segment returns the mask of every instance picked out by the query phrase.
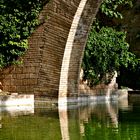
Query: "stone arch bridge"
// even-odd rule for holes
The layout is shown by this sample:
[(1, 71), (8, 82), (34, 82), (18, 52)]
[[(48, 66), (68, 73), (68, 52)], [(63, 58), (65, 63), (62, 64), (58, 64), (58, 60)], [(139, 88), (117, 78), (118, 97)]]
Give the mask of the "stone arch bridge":
[(50, 0), (50, 2), (45, 6), (40, 14), (39, 19), (41, 23), (40, 25), (31, 36), (29, 39), (29, 48), (23, 59), (24, 61), (23, 65), (17, 66), (15, 67), (13, 66), (3, 71), (0, 76), (0, 80), (2, 84), (2, 89), (5, 91), (23, 93), (33, 93), (36, 95), (44, 95), (52, 97), (60, 97), (77, 96), (79, 91), (78, 90), (80, 70), (82, 59), (83, 54), (89, 30), (92, 23), (95, 18), (96, 14), (101, 3), (101, 0)]

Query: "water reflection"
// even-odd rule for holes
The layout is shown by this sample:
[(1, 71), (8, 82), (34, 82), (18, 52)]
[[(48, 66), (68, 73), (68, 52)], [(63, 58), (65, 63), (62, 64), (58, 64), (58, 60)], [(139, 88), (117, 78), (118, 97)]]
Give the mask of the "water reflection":
[(68, 117), (67, 106), (64, 108), (65, 107), (61, 108), (61, 107), (58, 109), (59, 113), (60, 126), (61, 130), (62, 140), (69, 140), (69, 132), (68, 127), (69, 129), (68, 124)]
[(34, 107), (32, 106), (9, 106), (5, 107), (0, 107), (0, 114), (6, 114), (10, 116), (16, 116), (27, 115), (34, 114)]
[[(68, 139), (75, 140), (82, 139), (87, 135), (86, 132), (87, 126), (94, 117), (95, 117), (100, 121), (106, 122), (107, 127), (111, 126), (113, 128), (118, 128), (118, 103), (116, 102), (107, 102), (109, 103), (91, 104), (80, 104), (72, 105), (68, 106), (68, 110), (61, 108), (59, 110), (59, 115), (60, 123), (62, 138), (64, 140), (70, 140)], [(99, 127), (102, 127), (96, 119), (95, 124), (97, 121)], [(93, 127), (94, 129), (94, 126)]]
[(9, 106), (5, 107), (7, 106), (4, 106), (0, 107), (0, 128), (2, 128), (2, 118), (7, 117), (5, 116), (15, 117), (23, 115), (27, 115), (34, 114), (34, 107), (32, 106)]
[(19, 108), (13, 109), (0, 108), (0, 140), (94, 140), (92, 139), (101, 140), (112, 140), (110, 139), (119, 140), (136, 140), (140, 139), (139, 133), (140, 131), (140, 102), (128, 102), (127, 100), (123, 100), (118, 102), (98, 103), (87, 103), (83, 104), (79, 103), (71, 105), (64, 107), (56, 108), (58, 107), (52, 108), (48, 108), (44, 106), (39, 106), (33, 109), (25, 108), (20, 110)]
[[(113, 129), (113, 127), (116, 128), (118, 127), (118, 104), (115, 102), (109, 103), (109, 102), (107, 103), (103, 103), (91, 105), (80, 107), (78, 109), (78, 113), (80, 124), (80, 130), (81, 136), (84, 136), (84, 138), (87, 138), (88, 135), (87, 135), (90, 128), (91, 133), (92, 132), (94, 133), (92, 133), (92, 135), (95, 135), (93, 134), (98, 132), (95, 131), (96, 128), (98, 128), (98, 129), (103, 127), (103, 125), (106, 125), (108, 128), (110, 125)], [(102, 125), (102, 122), (106, 123)], [(93, 124), (93, 126), (90, 125)], [(94, 130), (94, 131), (96, 132), (94, 132), (93, 131)]]
[[(120, 118), (122, 118), (122, 116), (119, 117), (119, 113), (125, 112), (131, 112), (132, 110), (132, 103), (129, 104), (127, 99), (123, 99), (125, 100), (121, 100), (118, 102), (98, 103), (84, 104), (80, 104), (72, 105), (68, 106), (68, 110), (64, 109), (59, 109), (59, 115), (61, 131), (63, 140), (70, 140), (68, 139), (75, 140), (89, 140), (94, 138), (95, 139), (109, 140), (113, 138), (118, 140), (119, 139), (121, 140), (122, 138), (126, 140), (126, 139), (130, 139), (130, 138), (124, 130), (122, 132), (122, 126), (123, 122), (120, 122)], [(125, 124), (127, 129), (128, 124)], [(131, 137), (132, 140), (135, 138), (133, 136), (133, 138)], [(140, 124), (140, 118), (139, 120), (138, 124), (139, 122)]]

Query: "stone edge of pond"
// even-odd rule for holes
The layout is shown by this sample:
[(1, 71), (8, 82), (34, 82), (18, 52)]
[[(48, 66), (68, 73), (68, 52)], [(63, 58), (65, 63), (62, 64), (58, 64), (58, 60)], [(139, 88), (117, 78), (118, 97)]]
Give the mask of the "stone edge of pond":
[[(82, 96), (82, 94), (77, 97), (67, 97), (67, 101), (65, 100), (66, 98), (60, 98), (62, 105), (64, 104), (65, 106), (66, 102), (68, 104), (83, 103), (85, 102), (86, 103), (94, 102), (98, 103), (96, 102), (112, 101), (116, 101), (121, 100), (128, 97), (128, 90), (124, 89), (122, 90), (118, 90), (113, 94), (109, 96), (105, 95), (87, 95), (83, 94)], [(54, 98), (43, 97), (39, 98), (40, 97), (36, 98), (35, 99), (35, 104), (38, 105), (50, 105), (50, 104), (54, 105), (58, 104), (58, 99)]]
[[(41, 106), (56, 107), (58, 106), (58, 100), (57, 98), (39, 97), (34, 97), (34, 95), (22, 94), (14, 93), (4, 92), (0, 92), (0, 106), (9, 106), (11, 102), (11, 105), (32, 105), (32, 107), (34, 103), (35, 107)], [(67, 103), (67, 104), (84, 103), (92, 103), (111, 101), (115, 101), (123, 99), (128, 97), (128, 90), (124, 89), (122, 90), (118, 90), (113, 94), (109, 96), (99, 95), (98, 96), (96, 95), (93, 96), (89, 95), (81, 95), (77, 97), (69, 97), (67, 98), (67, 102), (64, 102), (64, 104)], [(61, 100), (63, 104), (63, 97)], [(29, 99), (30, 97), (31, 99), (31, 100)]]
[(27, 95), (29, 94), (22, 94), (14, 93), (4, 92), (0, 92), (0, 107), (15, 106), (30, 106), (34, 107), (34, 96), (33, 94)]

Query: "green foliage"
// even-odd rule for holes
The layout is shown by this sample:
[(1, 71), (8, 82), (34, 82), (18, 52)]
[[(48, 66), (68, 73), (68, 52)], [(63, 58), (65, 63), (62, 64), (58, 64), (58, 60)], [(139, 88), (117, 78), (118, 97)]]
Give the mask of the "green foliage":
[[(90, 86), (92, 86), (95, 84), (100, 84), (98, 83), (104, 81), (104, 77), (105, 77), (107, 73), (112, 73), (117, 70), (119, 70), (119, 67), (122, 66), (127, 67), (130, 63), (134, 67), (137, 62), (135, 55), (128, 51), (129, 47), (128, 43), (125, 41), (126, 35), (124, 32), (118, 32), (115, 30), (114, 29), (105, 27), (101, 28), (99, 32), (98, 33), (95, 29), (95, 27), (93, 27), (90, 33), (86, 48), (83, 60), (84, 79), (87, 79)], [(108, 82), (110, 81), (105, 81)]]
[(103, 26), (112, 27), (117, 29), (118, 30), (122, 29), (122, 28), (121, 24), (119, 24), (122, 19), (124, 15), (122, 14), (124, 14), (124, 10), (129, 10), (133, 8), (131, 7), (135, 4), (135, 0), (103, 0), (103, 1), (96, 16), (96, 22), (100, 25), (100, 29)]
[(102, 13), (103, 13), (107, 16), (110, 17), (121, 18), (122, 20), (123, 16), (122, 13), (118, 10), (120, 6), (127, 6), (132, 7), (133, 3), (134, 0), (104, 0), (102, 4), (101, 5), (100, 9)]
[(83, 79), (88, 81), (88, 85), (92, 86), (101, 83), (105, 83), (105, 84), (109, 83), (114, 73), (114, 71), (119, 71), (119, 68), (123, 66), (123, 67), (128, 68), (126, 67), (131, 66), (131, 69), (135, 69), (134, 68), (138, 63), (138, 61), (133, 53), (129, 52), (129, 45), (126, 41), (126, 33), (119, 31), (117, 31), (118, 27), (117, 27), (113, 20), (117, 18), (122, 20), (123, 16), (120, 10), (127, 7), (132, 7), (134, 0), (104, 0), (101, 5), (98, 14), (97, 12), (96, 20), (93, 24), (93, 26), (89, 36), (83, 60), (83, 64), (82, 65), (84, 71), (84, 75)]
[(19, 57), (20, 56), (24, 54), (28, 47), (28, 43), (27, 39), (34, 30), (37, 25), (39, 24), (38, 19), (37, 20), (40, 11), (45, 1), (41, 0), (1, 0), (0, 3), (0, 68), (2, 68), (17, 62)]

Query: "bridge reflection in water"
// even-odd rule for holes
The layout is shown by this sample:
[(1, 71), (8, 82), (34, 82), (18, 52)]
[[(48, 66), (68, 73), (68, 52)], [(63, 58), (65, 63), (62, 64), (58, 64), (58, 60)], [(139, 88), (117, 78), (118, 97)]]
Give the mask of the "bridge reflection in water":
[(118, 103), (119, 102), (97, 103), (87, 103), (83, 104), (81, 103), (73, 104), (66, 106), (59, 107), (55, 106), (48, 108), (44, 105), (40, 106), (35, 106), (35, 108), (30, 109), (25, 108), (21, 110), (19, 109), (13, 110), (15, 109), (0, 108), (0, 125), (1, 123), (0, 139), (4, 139), (13, 140), (17, 139), (28, 140), (62, 140), (60, 139), (67, 140), (79, 140), (90, 139), (99, 137), (101, 138), (106, 136), (108, 139), (113, 135), (118, 135), (119, 125), (118, 120), (119, 110), (127, 110), (132, 109), (128, 104), (128, 100), (124, 100)]
[[(130, 109), (129, 104), (128, 106), (128, 101), (127, 99), (123, 99), (123, 100), (111, 102), (92, 103), (92, 102), (89, 104), (85, 102), (86, 103), (80, 103), (73, 105), (63, 106), (59, 106), (59, 110), (58, 108), (59, 114), (59, 118), (61, 131), (62, 139), (64, 140), (77, 139), (81, 139), (87, 135), (86, 132), (86, 124), (90, 123), (93, 117), (94, 118), (95, 116), (95, 124), (97, 121), (96, 119), (98, 119), (98, 126), (103, 124), (99, 124), (100, 123), (102, 122), (106, 124), (104, 127), (108, 127), (113, 128), (117, 133), (118, 129), (118, 110), (120, 109), (125, 110)], [(78, 127), (76, 131), (74, 131), (74, 127), (75, 128)], [(92, 126), (95, 130), (96, 128), (97, 127)], [(101, 127), (103, 126), (99, 126)]]
[[(86, 135), (85, 125), (91, 120), (91, 117), (95, 116), (100, 120), (105, 120), (108, 115), (108, 120), (106, 120), (107, 125), (111, 125), (112, 127), (117, 128), (118, 126), (118, 103), (116, 102), (111, 102), (113, 103), (107, 102), (109, 103), (90, 104), (80, 104), (72, 105), (68, 106), (68, 109), (67, 109), (63, 107), (59, 109), (59, 115), (60, 123), (62, 138), (64, 140), (69, 140), (71, 134), (69, 133), (73, 131), (73, 124), (78, 124), (79, 130), (79, 135), (74, 135), (78, 138), (74, 138), (74, 139), (78, 139)], [(128, 104), (124, 105), (127, 106)], [(77, 133), (77, 131), (74, 132)], [(76, 119), (71, 119), (74, 118)], [(73, 121), (72, 123), (70, 122)], [(75, 125), (74, 127), (76, 127)]]

